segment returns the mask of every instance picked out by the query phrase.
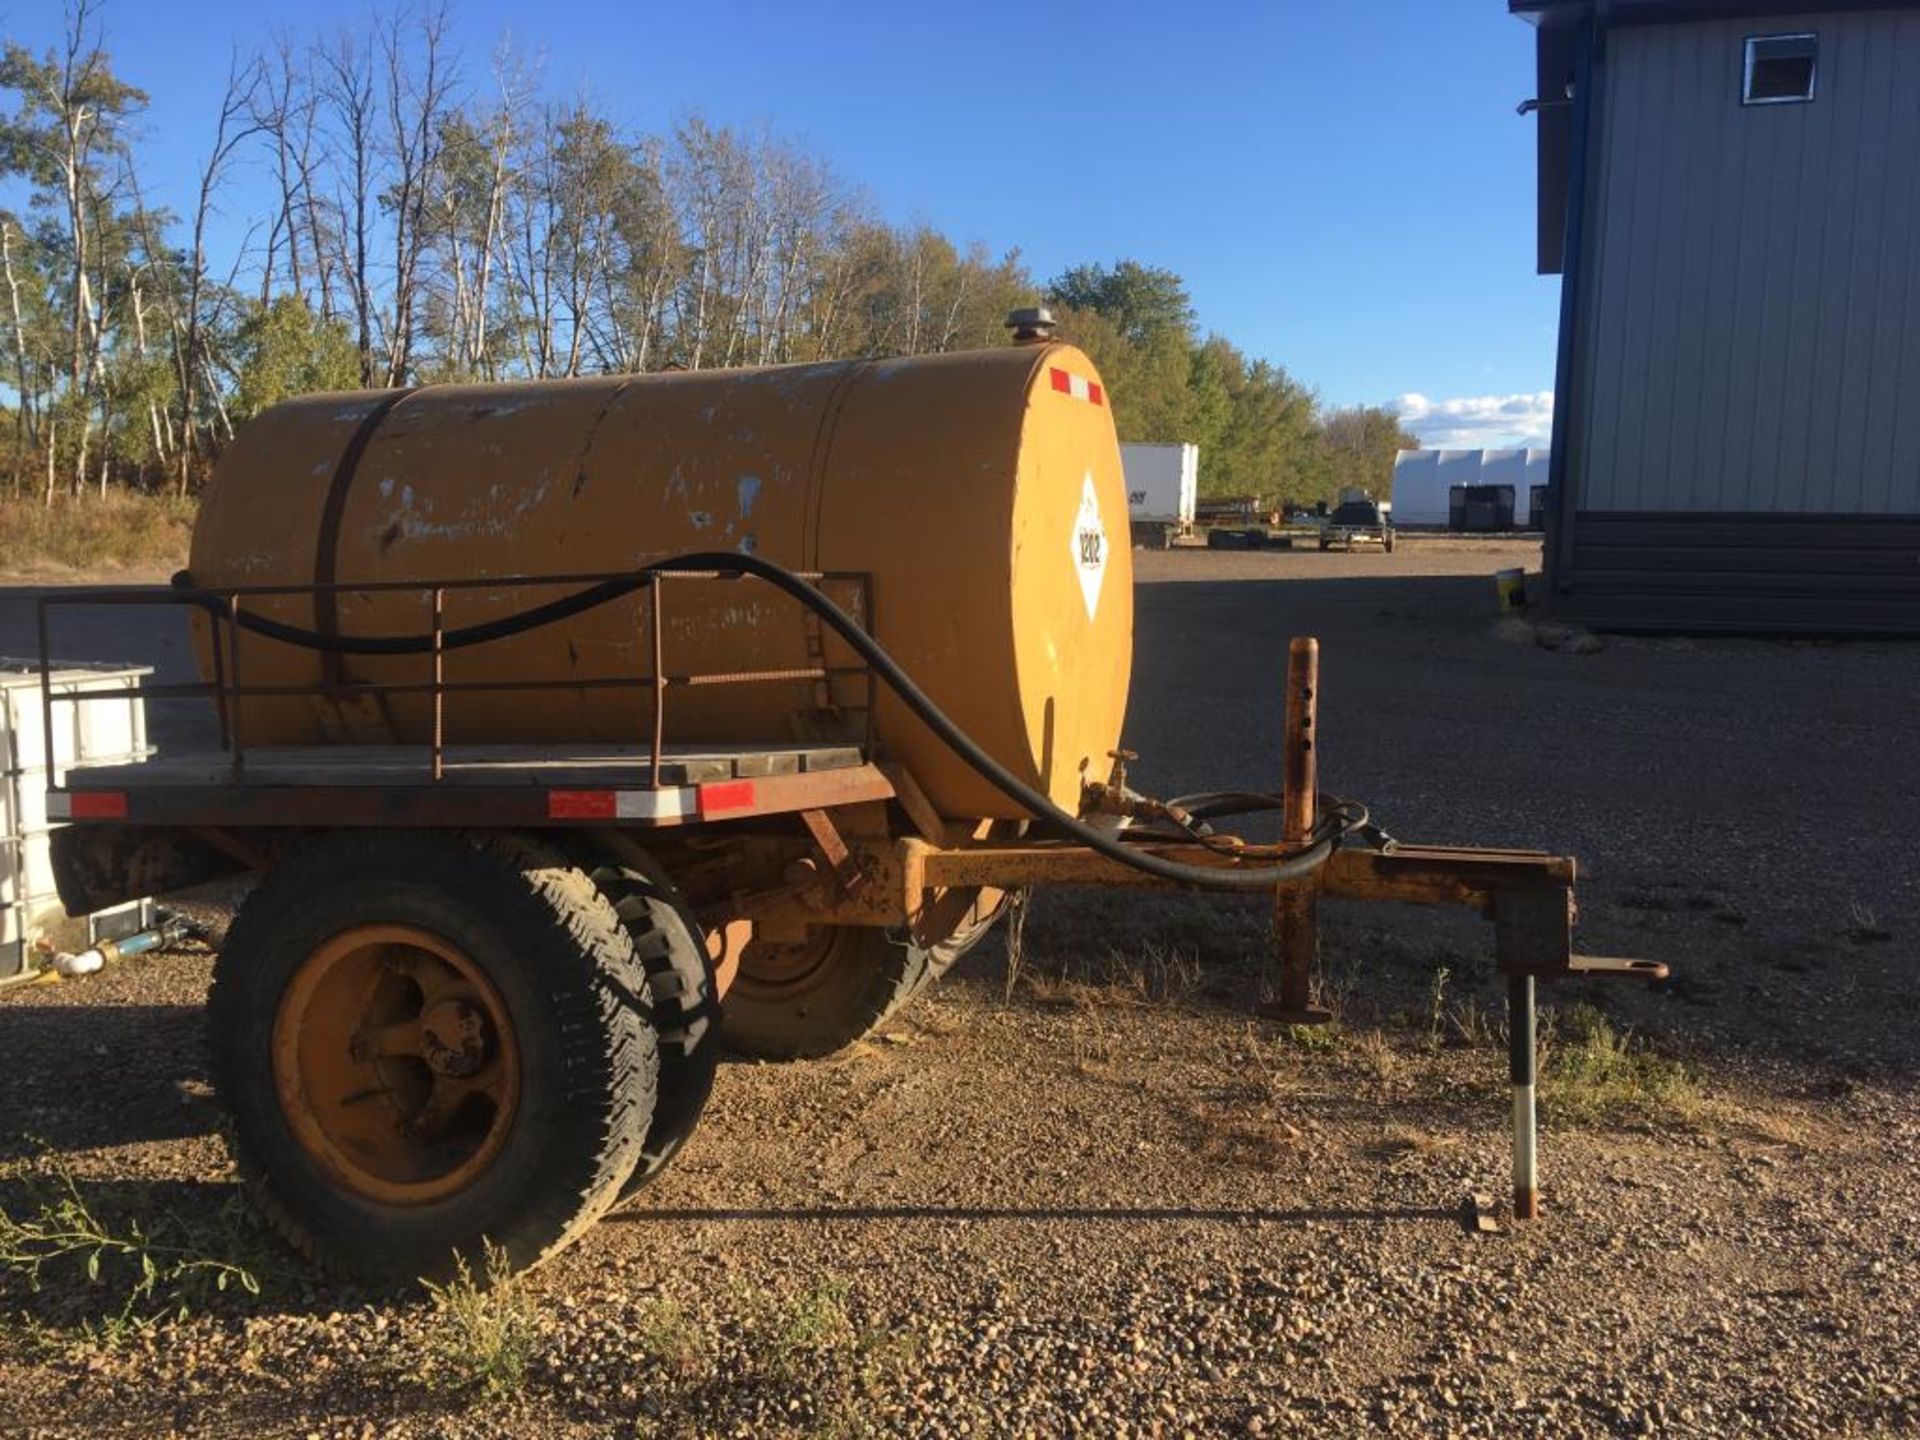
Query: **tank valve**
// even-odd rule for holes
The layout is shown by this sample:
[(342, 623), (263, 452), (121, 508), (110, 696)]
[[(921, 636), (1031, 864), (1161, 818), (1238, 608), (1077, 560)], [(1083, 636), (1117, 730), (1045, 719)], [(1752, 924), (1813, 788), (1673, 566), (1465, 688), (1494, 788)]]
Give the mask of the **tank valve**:
[(1035, 344), (1048, 342), (1052, 337), (1056, 322), (1049, 309), (1043, 306), (1014, 309), (1007, 317), (1006, 326), (1013, 331), (1013, 344)]

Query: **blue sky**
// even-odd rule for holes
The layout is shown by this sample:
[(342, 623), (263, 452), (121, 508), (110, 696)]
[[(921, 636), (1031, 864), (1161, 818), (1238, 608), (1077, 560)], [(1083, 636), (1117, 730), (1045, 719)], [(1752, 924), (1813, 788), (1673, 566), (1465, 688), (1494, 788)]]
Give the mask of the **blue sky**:
[[(693, 109), (720, 123), (770, 126), (822, 154), (895, 222), (925, 220), (960, 240), (1019, 250), (1041, 278), (1079, 261), (1133, 258), (1185, 276), (1204, 325), (1285, 366), (1332, 402), (1405, 400), (1412, 427), (1441, 444), (1544, 443), (1557, 311), (1557, 281), (1533, 275), (1533, 130), (1513, 109), (1532, 89), (1531, 31), (1498, 0), (1316, 0), (1105, 4), (719, 0), (535, 5), (526, 0), (451, 0), (456, 34), (472, 81), (485, 84), (488, 53), (503, 33), (541, 57), (549, 90), (586, 93), (634, 126), (660, 129)], [(280, 27), (303, 37), (362, 21), (365, 5), (335, 1), (105, 0), (106, 39), (122, 76), (150, 91), (142, 172), (149, 193), (185, 210), (231, 47), (263, 46)], [(0, 28), (39, 51), (58, 35), (55, 0), (0, 10)], [(245, 178), (229, 206), (244, 209)]]

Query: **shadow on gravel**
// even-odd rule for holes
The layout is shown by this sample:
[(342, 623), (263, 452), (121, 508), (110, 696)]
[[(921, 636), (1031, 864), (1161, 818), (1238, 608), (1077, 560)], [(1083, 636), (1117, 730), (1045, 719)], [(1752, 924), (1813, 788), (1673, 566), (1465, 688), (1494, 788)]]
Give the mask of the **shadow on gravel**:
[(76, 1004), (11, 1004), (0, 1010), (0, 1052), (9, 1059), (8, 1100), (0, 1115), (0, 1156), (14, 1149), (18, 1136), (31, 1135), (42, 1147), (58, 1153), (211, 1134), (218, 1120), (204, 1058), (204, 1011), (196, 1005), (136, 1006)]
[(991, 1222), (1186, 1223), (1355, 1224), (1439, 1221), (1458, 1226), (1459, 1209), (1419, 1207), (1346, 1208), (1170, 1207), (1115, 1206), (1107, 1207), (1023, 1207), (902, 1205), (735, 1208), (687, 1208), (616, 1211), (606, 1221), (628, 1223), (783, 1222), (854, 1223), (894, 1220), (920, 1220), (938, 1222)]

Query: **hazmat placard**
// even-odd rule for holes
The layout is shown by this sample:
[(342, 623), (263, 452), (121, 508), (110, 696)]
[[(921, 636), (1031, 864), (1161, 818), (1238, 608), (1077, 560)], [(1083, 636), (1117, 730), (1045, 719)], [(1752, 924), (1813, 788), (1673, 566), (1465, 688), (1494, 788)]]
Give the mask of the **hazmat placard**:
[(1107, 536), (1101, 516), (1091, 470), (1084, 477), (1082, 496), (1073, 532), (1071, 550), (1090, 621), (1095, 617), (1107, 561)]

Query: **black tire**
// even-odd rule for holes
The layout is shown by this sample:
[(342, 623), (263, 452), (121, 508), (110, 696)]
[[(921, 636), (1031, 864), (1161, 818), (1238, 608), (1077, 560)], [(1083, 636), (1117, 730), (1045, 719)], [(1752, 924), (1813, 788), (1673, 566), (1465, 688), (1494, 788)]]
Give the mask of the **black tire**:
[(659, 1087), (652, 1119), (637, 1167), (623, 1188), (623, 1196), (634, 1193), (662, 1171), (694, 1132), (712, 1091), (721, 1052), (721, 1013), (714, 970), (700, 927), (667, 873), (642, 848), (623, 835), (596, 836), (589, 848), (569, 847), (623, 923), (646, 975), (659, 1058)]
[(878, 1031), (979, 942), (1004, 910), (1004, 903), (985, 916), (971, 919), (945, 940), (924, 948), (889, 930), (875, 927), (818, 927), (808, 942), (820, 950), (818, 965), (805, 986), (762, 983), (754, 972), (757, 946), (749, 945), (724, 1003), (723, 1044), (736, 1053), (764, 1060), (814, 1059), (830, 1055)]
[[(208, 1010), (215, 1079), (232, 1117), (230, 1148), (260, 1210), (287, 1240), (329, 1272), (382, 1285), (445, 1276), (459, 1256), (474, 1264), (488, 1241), (500, 1246), (515, 1269), (533, 1266), (577, 1237), (613, 1204), (639, 1161), (653, 1114), (658, 1063), (644, 972), (621, 918), (584, 873), (530, 837), (503, 833), (341, 832), (320, 840), (273, 869), (243, 905), (218, 956)], [(316, 956), (360, 928), (396, 926), (442, 938), (489, 984), (512, 1031), (514, 1104), (490, 1160), (456, 1191), (420, 1204), (374, 1198), (295, 1133), (309, 1112), (291, 1118), (280, 1097), (275, 1058), (277, 1017)], [(384, 1078), (371, 1103), (398, 1108), (397, 1087)], [(318, 1048), (302, 1027), (298, 1044)]]

